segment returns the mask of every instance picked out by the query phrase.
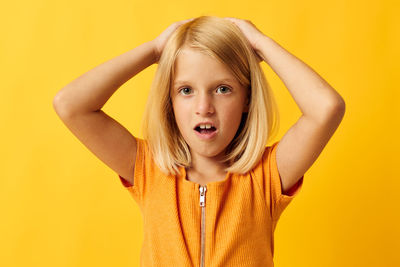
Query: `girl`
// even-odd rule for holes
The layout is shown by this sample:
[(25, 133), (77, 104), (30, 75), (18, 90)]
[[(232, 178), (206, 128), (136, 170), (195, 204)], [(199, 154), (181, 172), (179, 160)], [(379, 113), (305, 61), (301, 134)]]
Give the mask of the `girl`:
[[(141, 266), (273, 266), (274, 234), (277, 222), (283, 211), (301, 189), (305, 173), (317, 158), (337, 128), (344, 114), (344, 101), (334, 89), (309, 67), (261, 32), (248, 20), (203, 16), (174, 23), (156, 38), (137, 47), (91, 70), (64, 87), (55, 97), (53, 103), (55, 110), (65, 124), (89, 150), (117, 173), (122, 183), (140, 207), (144, 222), (144, 239), (141, 254)], [(150, 91), (143, 122), (143, 140), (133, 136), (122, 126), (100, 109), (118, 88), (137, 73), (154, 63), (159, 65)], [(276, 131), (278, 122), (276, 105), (270, 88), (259, 64), (261, 60), (269, 64), (285, 84), (301, 110), (302, 115), (280, 140), (269, 146), (265, 146)]]

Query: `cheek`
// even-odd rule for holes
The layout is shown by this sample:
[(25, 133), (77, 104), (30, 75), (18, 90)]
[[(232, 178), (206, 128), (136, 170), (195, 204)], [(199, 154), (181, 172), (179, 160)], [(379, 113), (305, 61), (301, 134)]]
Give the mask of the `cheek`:
[(230, 117), (234, 120), (235, 120), (238, 116), (240, 120), (242, 113), (241, 105), (240, 104), (236, 102), (226, 106), (225, 110), (225, 114)]
[(176, 101), (177, 102), (173, 103), (173, 109), (176, 122), (176, 123), (180, 129), (184, 128), (185, 125), (188, 125), (189, 121), (188, 112), (187, 108), (183, 104)]
[(222, 119), (225, 123), (224, 124), (226, 125), (225, 129), (228, 130), (233, 130), (234, 128), (236, 129), (239, 125), (242, 117), (242, 113), (240, 109), (237, 108), (237, 105), (229, 105), (231, 106), (227, 106), (223, 113), (222, 115)]

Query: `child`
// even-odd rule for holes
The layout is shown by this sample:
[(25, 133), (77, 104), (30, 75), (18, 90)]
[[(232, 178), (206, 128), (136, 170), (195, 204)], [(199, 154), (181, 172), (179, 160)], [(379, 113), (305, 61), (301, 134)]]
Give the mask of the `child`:
[[(334, 89), (309, 67), (259, 31), (249, 20), (203, 16), (174, 23), (156, 38), (97, 67), (67, 85), (54, 98), (54, 108), (67, 127), (100, 159), (117, 173), (122, 183), (140, 207), (144, 222), (144, 239), (141, 254), (141, 266), (273, 266), (274, 232), (280, 215), (301, 189), (305, 173), (316, 159), (338, 126), (344, 114), (344, 101)], [(125, 128), (102, 111), (101, 107), (122, 84), (153, 63), (159, 63), (149, 95), (143, 122), (143, 139), (132, 136)], [(278, 124), (276, 104), (259, 62), (266, 61), (284, 82), (303, 114), (281, 139), (270, 146), (266, 146)]]

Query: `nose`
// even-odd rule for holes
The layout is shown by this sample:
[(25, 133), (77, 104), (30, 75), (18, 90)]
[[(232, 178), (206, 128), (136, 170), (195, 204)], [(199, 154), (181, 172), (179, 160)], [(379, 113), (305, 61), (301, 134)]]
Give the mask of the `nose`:
[(205, 116), (211, 114), (215, 112), (212, 96), (206, 93), (200, 93), (197, 98), (196, 102), (195, 111), (196, 109), (196, 114)]

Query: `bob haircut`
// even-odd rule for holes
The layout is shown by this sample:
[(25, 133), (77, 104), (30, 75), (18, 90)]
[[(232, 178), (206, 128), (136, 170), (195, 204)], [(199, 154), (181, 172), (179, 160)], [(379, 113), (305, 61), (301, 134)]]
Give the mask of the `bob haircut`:
[(204, 53), (223, 63), (244, 87), (248, 89), (249, 105), (248, 112), (243, 114), (237, 133), (226, 148), (224, 158), (220, 163), (227, 163), (229, 167), (224, 170), (228, 172), (245, 174), (257, 165), (263, 154), (267, 143), (271, 137), (275, 135), (279, 124), (279, 113), (272, 91), (258, 62), (256, 54), (247, 39), (236, 25), (225, 19), (213, 16), (201, 16), (178, 27), (171, 35), (166, 43), (158, 64), (154, 79), (151, 86), (143, 117), (142, 126), (144, 138), (147, 142), (154, 160), (161, 171), (168, 175), (179, 175), (179, 166), (191, 167), (191, 154), (188, 145), (181, 134), (177, 126), (170, 96), (170, 92), (174, 76), (175, 61), (182, 48), (187, 47)]

